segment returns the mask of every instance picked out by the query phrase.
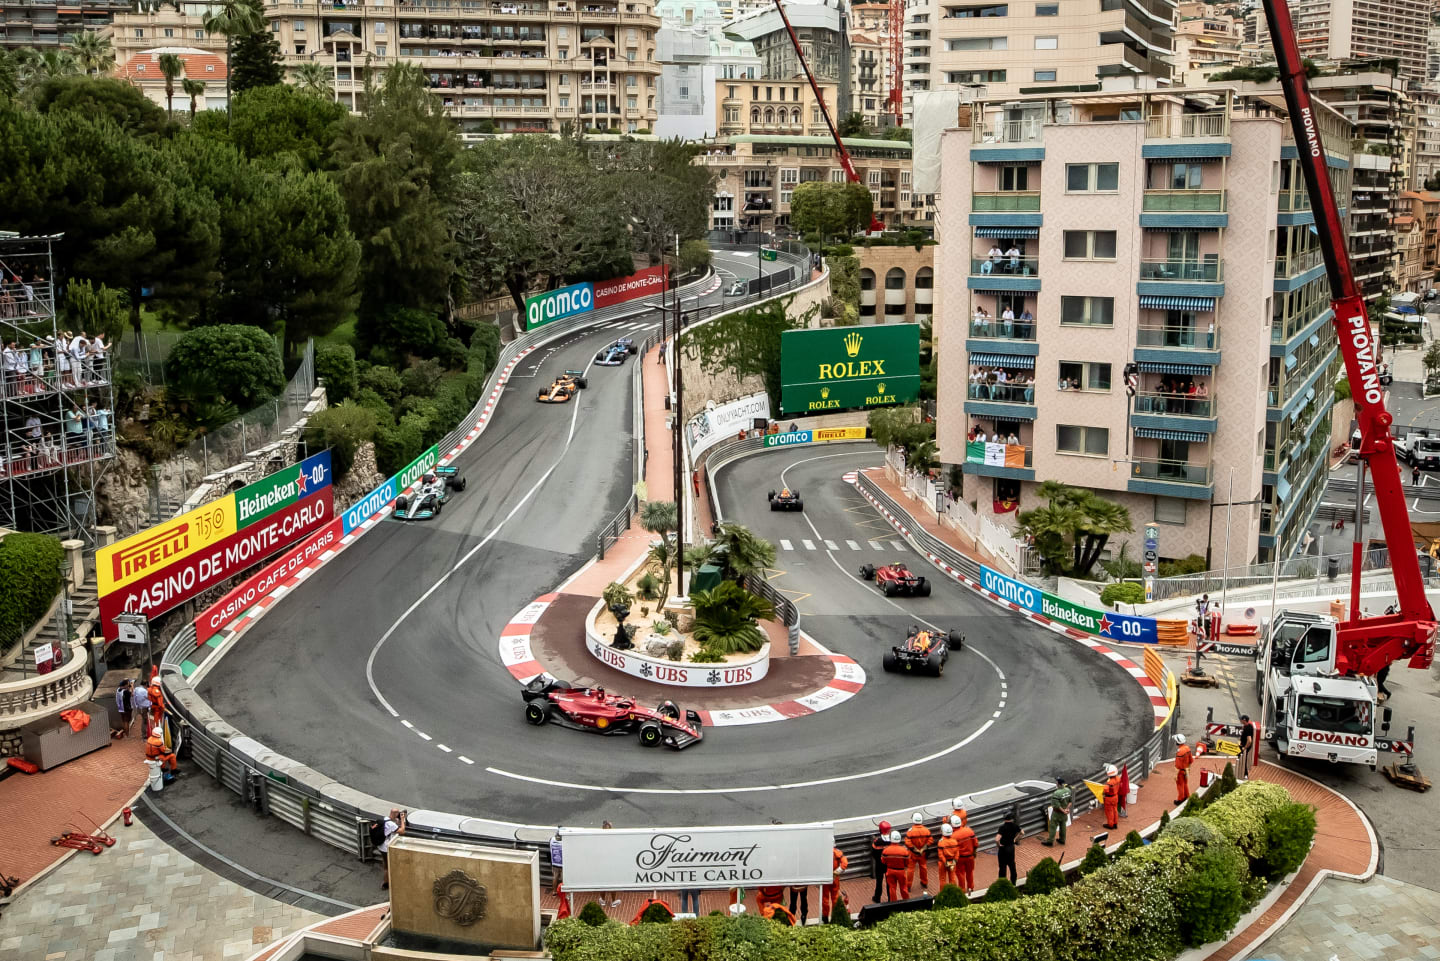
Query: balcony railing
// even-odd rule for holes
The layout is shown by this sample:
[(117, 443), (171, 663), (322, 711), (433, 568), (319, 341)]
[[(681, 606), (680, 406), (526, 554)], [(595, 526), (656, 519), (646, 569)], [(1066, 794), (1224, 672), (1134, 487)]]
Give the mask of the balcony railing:
[(1033, 382), (1023, 384), (975, 383), (969, 384), (968, 399), (1001, 403), (1026, 404), (1033, 404), (1035, 394)]
[(1140, 391), (1135, 397), (1135, 413), (1156, 414), (1185, 417), (1210, 418), (1215, 416), (1215, 399), (1213, 395), (1203, 397), (1192, 395), (1154, 391)]
[(1208, 350), (1218, 350), (1220, 346), (1220, 330), (1203, 330), (1195, 327), (1177, 326), (1142, 326), (1137, 329), (1137, 346), (1152, 348)]
[(1315, 370), (1320, 366), (1322, 361), (1331, 353), (1331, 349), (1322, 343), (1322, 347), (1316, 349), (1306, 361), (1295, 368), (1285, 372), (1283, 384), (1267, 387), (1267, 407), (1284, 407)]
[(1220, 137), (1229, 136), (1229, 114), (1221, 111), (1203, 113), (1188, 113), (1177, 115), (1173, 113), (1165, 113), (1148, 118), (1146, 136), (1150, 139)]
[(1278, 209), (1282, 212), (1310, 210), (1311, 206), (1308, 193), (1301, 187), (1292, 191), (1282, 190), (1279, 195)]
[(1293, 277), (1323, 263), (1323, 257), (1320, 249), (1314, 249), (1296, 254), (1280, 256), (1276, 258), (1275, 277)]
[(1039, 117), (1029, 119), (1006, 121), (996, 121), (989, 124), (978, 124), (974, 126), (973, 141), (979, 143), (1018, 143), (1037, 142), (1042, 138), (1043, 122)]
[[(965, 463), (982, 464), (998, 467), (1032, 468), (1032, 448), (1027, 445), (1009, 445), (982, 444), (977, 442), (967, 445)], [(1004, 447), (1001, 459), (996, 458), (995, 446)]]
[(1142, 260), (1140, 266), (1140, 280), (1145, 281), (1201, 282), (1223, 282), (1223, 262), (1216, 260), (1195, 261), (1191, 260), (1166, 260)]
[(1038, 212), (1040, 208), (1040, 191), (1000, 191), (998, 192), (975, 192), (972, 201), (972, 212)]
[(971, 276), (1034, 276), (1038, 275), (1038, 258), (1010, 258), (1002, 257), (994, 260), (987, 258), (972, 258)]
[(1144, 192), (1142, 209), (1147, 212), (1224, 212), (1226, 208), (1226, 191), (1222, 189), (1148, 189)]
[(1207, 485), (1211, 483), (1211, 465), (1197, 465), (1176, 461), (1156, 459), (1132, 458), (1132, 477), (1136, 478), (1182, 484)]
[(1033, 319), (1016, 319), (1008, 320), (995, 318), (980, 320), (972, 319), (969, 336), (973, 338), (1031, 342), (1035, 341), (1037, 322)]

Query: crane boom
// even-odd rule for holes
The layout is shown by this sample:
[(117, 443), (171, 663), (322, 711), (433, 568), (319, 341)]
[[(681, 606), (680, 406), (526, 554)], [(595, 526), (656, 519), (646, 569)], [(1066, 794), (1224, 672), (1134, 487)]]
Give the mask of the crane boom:
[(1351, 388), (1361, 437), (1359, 456), (1363, 470), (1369, 469), (1389, 553), (1399, 603), (1397, 614), (1362, 618), (1359, 609), (1363, 543), (1357, 523), (1353, 551), (1350, 617), (1337, 628), (1336, 668), (1341, 673), (1371, 675), (1405, 657), (1412, 668), (1429, 668), (1433, 658), (1436, 619), (1425, 593), (1391, 434), (1392, 415), (1386, 410), (1379, 375), (1379, 345), (1370, 326), (1365, 301), (1355, 281), (1335, 196), (1328, 174), (1326, 154), (1288, 6), (1285, 0), (1263, 0), (1283, 92), (1332, 292), (1333, 319)]

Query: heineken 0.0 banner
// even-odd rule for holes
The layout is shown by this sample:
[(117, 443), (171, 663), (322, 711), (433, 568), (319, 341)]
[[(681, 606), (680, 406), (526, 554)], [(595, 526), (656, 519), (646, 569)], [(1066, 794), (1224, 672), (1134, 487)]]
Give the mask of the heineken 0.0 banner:
[(785, 415), (912, 403), (917, 399), (920, 384), (919, 327), (914, 324), (900, 324), (794, 330), (782, 333), (781, 379), (782, 383), (781, 412)]
[(987, 567), (981, 566), (981, 585), (984, 590), (1029, 612), (1042, 615), (1050, 620), (1094, 636), (1107, 638), (1116, 642), (1158, 644), (1157, 626), (1154, 618), (1128, 615), (1085, 607), (1006, 576)]

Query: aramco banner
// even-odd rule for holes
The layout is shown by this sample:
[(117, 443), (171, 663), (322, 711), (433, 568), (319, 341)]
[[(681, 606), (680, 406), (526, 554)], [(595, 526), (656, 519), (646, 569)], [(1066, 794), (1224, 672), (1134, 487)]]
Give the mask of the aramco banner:
[(782, 335), (781, 378), (782, 384), (781, 413), (789, 415), (911, 403), (917, 399), (920, 385), (919, 326), (914, 324), (838, 327), (785, 331)]
[(584, 282), (526, 297), (526, 330), (532, 330), (549, 323), (647, 296), (659, 296), (664, 289), (668, 275), (666, 266), (657, 266), (644, 269), (628, 276), (595, 283)]

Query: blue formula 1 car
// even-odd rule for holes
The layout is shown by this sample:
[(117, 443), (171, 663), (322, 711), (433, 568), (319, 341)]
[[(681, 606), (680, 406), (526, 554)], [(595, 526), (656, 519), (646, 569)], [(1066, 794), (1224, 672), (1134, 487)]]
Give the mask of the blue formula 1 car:
[(623, 364), (628, 356), (637, 352), (637, 348), (632, 338), (621, 338), (598, 353), (595, 358), (595, 364), (602, 366), (619, 366)]
[(426, 520), (438, 515), (453, 492), (463, 491), (467, 483), (454, 466), (437, 466), (425, 475), (416, 485), (412, 493), (400, 495), (397, 499), (393, 517), (402, 520)]

